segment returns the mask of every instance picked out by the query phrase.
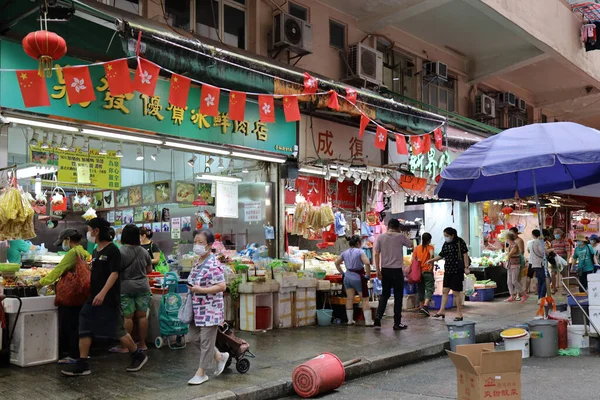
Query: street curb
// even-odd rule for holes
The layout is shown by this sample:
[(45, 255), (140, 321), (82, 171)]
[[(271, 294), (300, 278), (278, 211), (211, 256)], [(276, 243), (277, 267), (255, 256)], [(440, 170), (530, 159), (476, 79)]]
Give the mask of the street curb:
[[(404, 351), (371, 357), (363, 357), (361, 362), (346, 368), (346, 381), (348, 381), (396, 368), (406, 366), (446, 355), (446, 350), (450, 349), (449, 340), (441, 342), (436, 342), (426, 347), (408, 351)], [(249, 386), (202, 397), (196, 400), (269, 400), (295, 395), (291, 379), (281, 379), (274, 382), (269, 382), (262, 385)], [(476, 334), (476, 343), (495, 342), (500, 338), (501, 327)]]

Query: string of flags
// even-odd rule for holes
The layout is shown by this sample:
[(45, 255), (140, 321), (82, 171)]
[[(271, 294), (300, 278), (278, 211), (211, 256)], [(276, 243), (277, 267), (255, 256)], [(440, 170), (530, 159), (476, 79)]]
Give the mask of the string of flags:
[[(259, 108), (260, 121), (266, 123), (275, 123), (275, 99), (282, 99), (284, 114), (286, 122), (300, 121), (299, 96), (328, 96), (327, 105), (331, 110), (340, 111), (340, 98), (348, 102), (360, 113), (359, 138), (362, 138), (366, 129), (370, 123), (375, 124), (374, 146), (382, 151), (386, 150), (389, 132), (395, 137), (397, 154), (405, 155), (409, 154), (406, 138), (408, 138), (414, 155), (428, 153), (431, 148), (431, 134), (433, 134), (435, 148), (442, 152), (444, 148), (443, 122), (431, 132), (421, 135), (408, 135), (390, 131), (366, 115), (357, 104), (357, 93), (355, 89), (348, 87), (343, 97), (333, 90), (318, 92), (319, 80), (305, 71), (302, 93), (283, 95), (243, 92), (214, 86), (173, 72), (141, 57), (137, 57), (137, 68), (132, 82), (127, 58), (78, 66), (62, 67), (68, 99), (71, 104), (91, 102), (96, 100), (96, 95), (93, 87), (89, 67), (103, 65), (110, 92), (114, 96), (123, 95), (137, 92), (152, 97), (155, 91), (161, 69), (171, 74), (170, 82), (169, 103), (177, 107), (186, 108), (188, 96), (192, 82), (201, 85), (200, 113), (206, 116), (219, 116), (220, 91), (229, 92), (229, 119), (243, 122), (247, 96), (257, 96)], [(15, 71), (25, 107), (30, 108), (50, 105), (45, 75), (39, 75), (38, 70), (10, 70), (2, 69), (0, 72)]]

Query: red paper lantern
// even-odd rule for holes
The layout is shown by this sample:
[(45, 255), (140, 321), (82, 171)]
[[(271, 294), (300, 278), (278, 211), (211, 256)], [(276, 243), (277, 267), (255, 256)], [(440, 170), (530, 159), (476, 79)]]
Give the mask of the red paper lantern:
[(501, 210), (504, 215), (508, 216), (514, 212), (512, 211), (514, 211), (512, 207), (507, 206), (503, 208)]
[(589, 225), (591, 222), (591, 220), (586, 218), (584, 218), (580, 220), (581, 224), (585, 226)]
[(532, 207), (531, 209), (530, 207), (530, 212), (534, 214), (537, 214), (538, 212), (536, 207)]
[(46, 77), (51, 77), (53, 61), (58, 60), (66, 54), (67, 48), (65, 40), (60, 36), (55, 33), (44, 30), (33, 32), (31, 32), (23, 39), (22, 44), (25, 53), (31, 57), (39, 61), (39, 68), (38, 73), (41, 77), (45, 73)]

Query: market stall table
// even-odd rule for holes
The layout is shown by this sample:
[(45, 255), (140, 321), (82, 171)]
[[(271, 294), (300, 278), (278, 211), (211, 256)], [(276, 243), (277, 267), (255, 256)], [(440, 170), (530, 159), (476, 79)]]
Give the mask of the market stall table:
[(501, 266), (473, 267), (473, 265), (470, 269), (471, 273), (476, 276), (477, 281), (491, 280), (495, 282), (497, 286), (494, 290), (494, 297), (502, 296), (508, 294), (507, 277), (507, 269)]

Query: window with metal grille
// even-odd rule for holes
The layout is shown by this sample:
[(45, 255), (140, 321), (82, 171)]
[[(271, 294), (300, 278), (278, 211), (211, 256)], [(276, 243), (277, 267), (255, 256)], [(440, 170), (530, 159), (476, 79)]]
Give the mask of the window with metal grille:
[(331, 46), (341, 50), (345, 50), (346, 40), (346, 26), (336, 21), (329, 19), (330, 44)]

